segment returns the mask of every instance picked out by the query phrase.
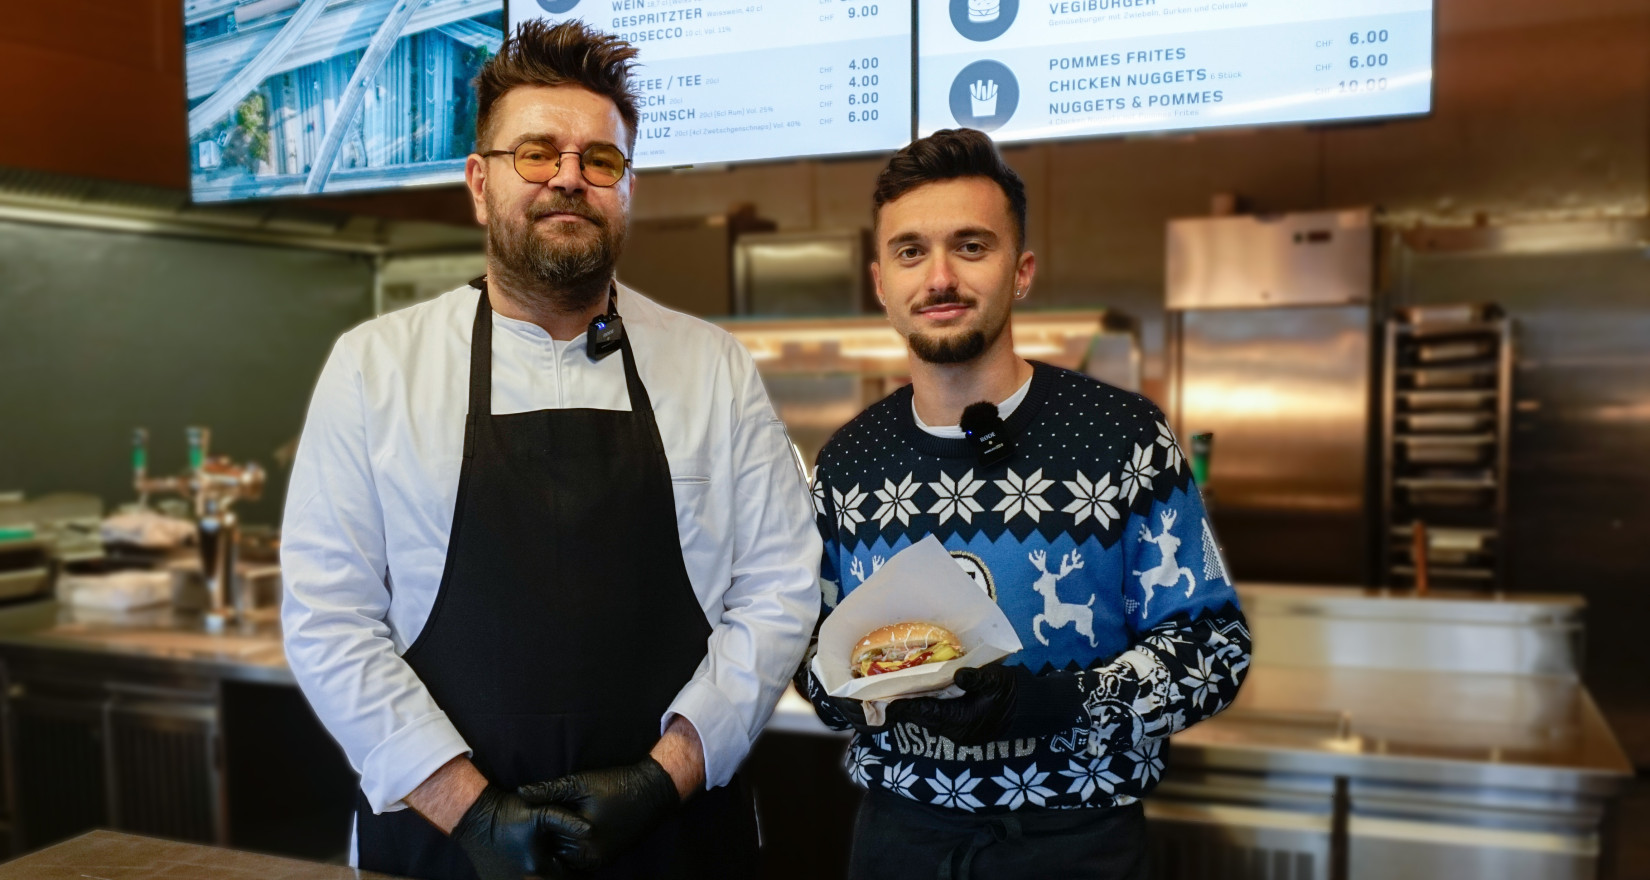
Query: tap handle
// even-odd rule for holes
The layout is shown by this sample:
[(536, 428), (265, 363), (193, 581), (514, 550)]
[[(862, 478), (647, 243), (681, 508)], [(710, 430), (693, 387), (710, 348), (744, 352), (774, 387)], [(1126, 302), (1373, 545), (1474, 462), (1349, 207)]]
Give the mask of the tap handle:
[(208, 448), (210, 440), (210, 429), (202, 426), (192, 426), (186, 428), (189, 450), (189, 468), (191, 472), (198, 473), (204, 466), (208, 452)]
[(1207, 487), (1209, 462), (1212, 449), (1214, 433), (1201, 433), (1192, 435), (1191, 440), (1192, 453), (1190, 462), (1194, 481), (1200, 488)]
[(147, 467), (147, 455), (148, 433), (146, 428), (134, 428), (132, 442), (132, 466), (136, 482), (141, 482), (146, 475)]

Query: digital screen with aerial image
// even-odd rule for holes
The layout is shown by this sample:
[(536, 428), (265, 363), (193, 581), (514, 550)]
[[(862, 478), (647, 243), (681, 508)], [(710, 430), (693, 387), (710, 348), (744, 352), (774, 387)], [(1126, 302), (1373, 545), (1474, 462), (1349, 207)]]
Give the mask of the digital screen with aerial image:
[(503, 0), (188, 0), (184, 3), (186, 80), (192, 197), (200, 202), (389, 188), (460, 181), (473, 142), (475, 110), (470, 81), (503, 41)]
[(1419, 115), (1431, 111), (1434, 2), (1428, 0), (922, 0), (919, 24), (918, 134), (961, 125), (983, 130), (1004, 141)]

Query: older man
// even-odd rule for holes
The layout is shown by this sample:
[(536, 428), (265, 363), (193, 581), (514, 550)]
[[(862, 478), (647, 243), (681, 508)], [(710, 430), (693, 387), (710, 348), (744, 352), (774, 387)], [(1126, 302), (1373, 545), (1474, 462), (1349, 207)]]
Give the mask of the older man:
[(627, 78), (636, 50), (579, 24), (526, 23), (478, 75), (478, 138), (465, 172), (477, 219), (487, 227), (487, 277), (430, 302), (371, 321), (341, 338), (321, 376), (302, 439), (287, 503), (283, 557), (287, 652), (302, 689), (361, 775), (356, 850), (360, 867), (419, 878), (511, 877), (598, 868), (602, 877), (750, 876), (755, 866), (755, 828), (750, 802), (734, 775), (803, 652), (816, 612), (819, 544), (792, 449), (747, 353), (724, 331), (659, 306), (613, 280), (636, 180), (627, 158), (636, 140), (637, 108)]

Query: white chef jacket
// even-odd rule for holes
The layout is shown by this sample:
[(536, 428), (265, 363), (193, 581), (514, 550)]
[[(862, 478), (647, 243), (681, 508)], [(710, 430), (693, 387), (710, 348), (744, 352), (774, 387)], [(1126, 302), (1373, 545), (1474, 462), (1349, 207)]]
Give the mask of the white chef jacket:
[[(339, 338), (318, 380), (290, 480), (282, 534), (283, 626), (287, 659), (303, 692), (361, 777), (361, 788), (375, 813), (404, 808), (403, 798), (443, 764), (470, 748), (402, 656), (426, 624), (442, 578), (461, 470), (476, 289), (462, 286), (431, 301), (371, 320)], [(818, 614), (820, 541), (809, 496), (787, 437), (748, 353), (729, 334), (705, 322), (664, 308), (621, 285), (618, 300), (639, 373), (649, 392), (669, 465), (685, 569), (711, 628), (707, 655), (660, 721), (679, 714), (693, 723), (703, 742), (707, 788), (725, 785), (743, 760), (802, 656)], [(494, 313), (492, 412), (503, 414), (573, 407), (629, 410), (622, 354), (591, 362), (583, 336), (556, 342), (540, 326)]]

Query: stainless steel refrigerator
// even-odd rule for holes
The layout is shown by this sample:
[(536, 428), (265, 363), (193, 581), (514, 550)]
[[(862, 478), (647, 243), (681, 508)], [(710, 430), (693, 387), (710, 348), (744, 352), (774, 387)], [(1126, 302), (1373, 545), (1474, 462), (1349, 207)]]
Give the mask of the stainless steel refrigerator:
[(1168, 226), (1166, 295), (1171, 418), (1184, 445), (1196, 434), (1213, 433), (1208, 477), (1203, 488), (1230, 566), (1242, 581), (1372, 584), (1372, 447), (1375, 388), (1374, 235), (1371, 211), (1361, 209), (1271, 216), (1238, 216), (1173, 220)]

